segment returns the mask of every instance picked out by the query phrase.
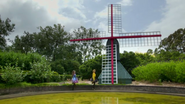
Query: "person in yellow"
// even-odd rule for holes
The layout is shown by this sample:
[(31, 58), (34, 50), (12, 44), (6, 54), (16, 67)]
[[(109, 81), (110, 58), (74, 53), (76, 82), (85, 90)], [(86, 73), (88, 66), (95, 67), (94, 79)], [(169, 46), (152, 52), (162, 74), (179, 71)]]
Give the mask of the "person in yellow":
[(93, 87), (92, 89), (95, 89), (96, 77), (96, 69), (93, 69), (92, 77), (92, 81)]

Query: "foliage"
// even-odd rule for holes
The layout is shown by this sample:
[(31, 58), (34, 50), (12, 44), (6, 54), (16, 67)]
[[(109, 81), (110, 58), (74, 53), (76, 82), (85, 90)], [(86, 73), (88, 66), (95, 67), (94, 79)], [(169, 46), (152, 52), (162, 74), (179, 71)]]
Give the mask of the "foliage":
[(16, 83), (12, 85), (2, 84), (1, 82), (0, 87), (0, 89), (15, 88), (20, 88), (31, 87), (35, 87), (48, 86), (60, 86), (60, 84), (58, 83), (40, 83), (34, 84), (26, 82), (19, 82), (21, 83)]
[(177, 61), (163, 62), (157, 62), (148, 64), (144, 66), (140, 66), (134, 69), (132, 72), (135, 76), (135, 80), (143, 80), (152, 82), (159, 81), (169, 81), (174, 82), (185, 83), (185, 76), (184, 78), (185, 72), (184, 74), (185, 70), (185, 67), (184, 69), (185, 65), (184, 64), (185, 60), (181, 61)]
[[(84, 62), (90, 59), (91, 59), (96, 56), (101, 54), (101, 51), (104, 47), (105, 46), (101, 44), (103, 43), (96, 41), (95, 41), (91, 43), (90, 42), (86, 43), (76, 43), (76, 44), (78, 51), (80, 51), (82, 55), (83, 59), (82, 58), (83, 62)], [(86, 29), (85, 27), (81, 26), (81, 27), (77, 29), (74, 32), (74, 36), (72, 36), (76, 39), (82, 38), (80, 39), (86, 38), (99, 37), (99, 33), (100, 33), (97, 29), (95, 30), (91, 29), (93, 28)]]
[(153, 61), (154, 59), (154, 58), (151, 54), (147, 53), (137, 53), (124, 51), (124, 52), (120, 54), (120, 61), (121, 63), (129, 73), (131, 75), (134, 77), (135, 76), (133, 76), (131, 71), (136, 67), (140, 65), (146, 65), (148, 63)]
[(0, 75), (0, 83), (5, 83), (5, 81), (3, 81), (1, 72)]
[(31, 69), (29, 73), (30, 74), (30, 78), (33, 79), (35, 83), (45, 82), (44, 81), (44, 79), (50, 79), (53, 74), (53, 71), (51, 71), (51, 67), (50, 66), (46, 61), (47, 60), (42, 59), (41, 62), (36, 62), (30, 63), (31, 65)]
[(53, 62), (51, 62), (51, 65), (52, 71), (56, 71), (57, 73), (62, 74), (66, 71), (65, 70), (63, 66), (64, 62), (63, 64), (63, 60), (57, 60)]
[(50, 26), (46, 26), (45, 28), (40, 27), (40, 32), (36, 35), (35, 36), (36, 41), (37, 45), (37, 52), (41, 54), (46, 55), (48, 57), (52, 57), (52, 60), (55, 61), (56, 55), (55, 57), (56, 53), (56, 49), (60, 46), (66, 45), (68, 40), (69, 40), (69, 36), (67, 32), (64, 30), (64, 26), (62, 26), (59, 24), (54, 24), (54, 27)]
[[(40, 55), (36, 53), (30, 53), (26, 54), (13, 52), (0, 52), (0, 65), (3, 67), (7, 66), (6, 65), (6, 63), (11, 63), (11, 65), (15, 66), (17, 61), (17, 66), (21, 68), (21, 70), (30, 70), (31, 68), (30, 61), (31, 63), (36, 62), (40, 62), (42, 57), (43, 58), (45, 58)], [(24, 62), (24, 68), (22, 65)]]
[(121, 63), (129, 73), (131, 75), (132, 75), (131, 71), (133, 71), (131, 70), (140, 64), (140, 63), (138, 59), (136, 57), (135, 53), (131, 52), (124, 51), (124, 53), (121, 53), (120, 56), (120, 61)]
[(6, 39), (4, 38), (10, 34), (10, 32), (13, 32), (15, 24), (10, 24), (11, 21), (8, 17), (4, 22), (1, 18), (0, 16), (0, 49), (1, 49), (5, 48), (6, 44)]
[(82, 63), (82, 54), (77, 50), (76, 49), (76, 45), (75, 44), (71, 44), (69, 45), (59, 46), (56, 50), (56, 58), (54, 59), (59, 60), (75, 60), (79, 62), (81, 65)]
[(35, 38), (34, 34), (30, 34), (29, 32), (24, 31), (24, 35), (23, 35), (19, 37), (19, 35), (15, 36), (14, 42), (13, 40), (12, 43), (11, 49), (15, 51), (16, 52), (26, 53), (27, 54), (29, 52), (35, 52), (33, 51), (37, 48), (35, 48), (35, 42), (36, 44), (35, 39)]
[(136, 57), (136, 58), (139, 62), (139, 65), (145, 65), (149, 63), (154, 61), (155, 59), (155, 58), (152, 54), (144, 53), (135, 53)]
[(181, 82), (185, 83), (185, 63), (184, 65), (185, 61), (184, 59), (183, 61), (182, 61), (178, 63), (177, 62), (176, 69), (176, 82), (181, 83), (183, 83)]
[(13, 47), (15, 51), (20, 51), (24, 53), (33, 52), (37, 52), (42, 55), (45, 55), (47, 58), (52, 60), (55, 61), (56, 55), (56, 49), (57, 49), (61, 46), (67, 45), (67, 41), (69, 40), (70, 35), (64, 30), (64, 26), (62, 26), (59, 24), (54, 24), (54, 27), (50, 26), (47, 26), (44, 28), (40, 26), (38, 29), (41, 31), (37, 33), (35, 32), (31, 34), (28, 32), (24, 32), (26, 35), (19, 37), (20, 36), (16, 36), (15, 40), (11, 43), (13, 43)]
[(19, 68), (21, 67), (17, 67), (17, 63), (16, 66), (12, 66), (10, 62), (9, 64), (8, 64), (4, 67), (1, 66), (1, 68), (3, 72), (1, 76), (3, 81), (4, 81), (8, 84), (13, 84), (23, 81), (23, 80), (26, 75), (27, 74), (23, 74), (23, 71)]
[(60, 82), (61, 80), (61, 76), (56, 72), (55, 71), (51, 77), (50, 81), (48, 82)]
[[(72, 75), (67, 75), (63, 74), (65, 75), (60, 75), (60, 76), (62, 80), (63, 81), (67, 80), (71, 80), (72, 79)], [(81, 78), (81, 77), (82, 76), (77, 74), (76, 76), (78, 79)]]
[[(77, 50), (76, 49), (76, 45), (74, 45), (68, 44), (71, 35), (67, 33), (64, 29), (64, 26), (62, 26), (59, 24), (54, 24), (54, 26), (39, 27), (39, 31), (40, 30), (38, 33), (34, 32), (35, 33), (24, 32), (25, 35), (21, 36), (22, 37), (16, 36), (14, 41), (11, 43), (13, 44), (11, 48), (16, 52), (19, 52), (28, 54), (31, 52), (36, 52), (46, 57), (48, 61), (51, 61), (51, 65), (52, 69), (53, 70), (59, 73), (59, 74), (68, 73), (68, 74), (72, 72), (72, 70), (78, 70), (79, 65), (82, 63), (82, 57), (81, 53)], [(30, 68), (29, 66), (28, 69)]]
[(80, 63), (78, 61), (74, 60), (62, 60), (60, 59), (59, 61), (59, 59), (51, 63), (51, 66), (52, 70), (58, 72), (60, 74), (65, 74), (63, 73), (70, 74), (71, 74), (74, 69), (78, 75), (79, 71), (79, 69)]
[(172, 34), (171, 34), (166, 38), (165, 38), (160, 42), (159, 49), (163, 49), (165, 51), (177, 51), (181, 53), (184, 53), (185, 51), (185, 27), (184, 29), (182, 28), (179, 29)]
[(92, 76), (92, 70), (95, 69), (96, 69), (96, 75), (97, 79), (99, 75), (100, 75), (101, 71), (102, 58), (103, 57), (99, 55), (94, 58), (89, 60), (82, 64), (79, 68), (80, 74), (83, 80), (84, 79), (90, 79)]
[(158, 50), (156, 49), (155, 57), (155, 61), (159, 62), (162, 61), (167, 61), (172, 60), (176, 61), (180, 60), (185, 59), (185, 54), (183, 54), (177, 51), (172, 51)]

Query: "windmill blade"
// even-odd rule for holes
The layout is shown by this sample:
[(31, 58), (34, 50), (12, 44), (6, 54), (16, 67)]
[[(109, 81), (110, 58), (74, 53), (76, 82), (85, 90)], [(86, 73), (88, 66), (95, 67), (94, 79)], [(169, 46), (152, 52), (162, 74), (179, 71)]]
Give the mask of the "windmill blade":
[[(122, 16), (121, 9), (121, 4), (112, 4), (112, 7), (111, 7), (111, 3), (109, 6), (108, 4), (108, 32), (111, 33), (111, 18), (112, 16), (113, 26), (113, 33), (118, 33), (122, 32), (122, 18), (121, 14)], [(112, 12), (111, 9), (111, 8), (112, 8)]]
[(101, 31), (98, 33), (89, 35), (83, 34), (81, 34), (77, 36), (71, 36), (73, 37), (69, 40), (74, 43), (77, 41), (81, 41), (85, 42), (92, 41), (99, 41), (101, 40), (97, 38), (104, 37), (106, 36), (106, 32), (105, 31)]
[(118, 40), (121, 46), (126, 47), (132, 47), (147, 46), (156, 46), (160, 44), (161, 38), (161, 33), (158, 31), (155, 31), (151, 32), (141, 32), (125, 33), (120, 33), (119, 36), (122, 37), (130, 37), (128, 38), (119, 38), (119, 40)]
[(83, 43), (92, 44), (94, 42), (104, 43), (102, 42), (105, 42), (101, 39), (98, 38), (103, 37), (107, 36), (106, 35), (106, 32), (104, 31), (100, 31), (100, 32), (96, 34), (92, 34), (88, 36), (88, 37), (84, 35), (78, 36), (78, 38), (72, 37), (74, 38), (70, 39), (70, 44), (85, 44)]

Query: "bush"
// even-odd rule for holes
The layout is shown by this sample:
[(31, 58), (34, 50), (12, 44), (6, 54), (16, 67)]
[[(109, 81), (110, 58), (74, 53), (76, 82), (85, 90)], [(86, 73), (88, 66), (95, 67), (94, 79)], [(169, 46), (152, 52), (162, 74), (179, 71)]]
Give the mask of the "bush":
[(144, 66), (140, 66), (132, 70), (133, 75), (135, 75), (135, 80), (143, 80), (152, 82), (159, 81), (167, 81), (183, 83), (185, 82), (185, 61), (172, 61), (168, 62), (163, 62), (157, 63), (159, 62), (153, 63), (151, 63)]
[(26, 75), (27, 74), (23, 74), (23, 71), (19, 68), (21, 67), (17, 67), (17, 63), (16, 66), (12, 66), (10, 62), (9, 64), (6, 65), (8, 66), (3, 67), (1, 66), (3, 72), (1, 76), (3, 81), (4, 81), (8, 84), (13, 84), (23, 81), (23, 80)]
[[(62, 80), (62, 81), (70, 79), (69, 80), (73, 79), (72, 78), (72, 75), (60, 75), (60, 76)], [(82, 77), (80, 75), (76, 75), (76, 76), (78, 79)]]
[(176, 82), (183, 83), (185, 83), (185, 63), (184, 65), (185, 61), (184, 59), (182, 62), (181, 60), (181, 62), (177, 64), (176, 69)]
[(31, 64), (31, 68), (32, 68), (29, 73), (30, 77), (30, 79), (32, 79), (34, 83), (40, 83), (45, 81), (45, 79), (50, 80), (52, 75), (53, 75), (53, 71), (52, 73), (50, 65), (45, 61), (47, 60), (42, 59), (41, 62), (34, 62), (29, 64)]
[(5, 83), (5, 80), (4, 82), (1, 75), (2, 75), (0, 72), (0, 83)]
[(47, 79), (46, 78), (47, 82), (60, 82), (61, 81), (61, 77), (57, 72), (53, 72), (53, 76), (52, 74), (51, 78)]
[[(30, 70), (31, 68), (30, 61), (31, 63), (36, 62), (40, 62), (42, 57), (42, 56), (37, 53), (30, 53), (24, 54), (24, 53), (8, 52), (0, 52), (0, 66), (4, 66), (2, 67), (6, 66), (6, 63), (12, 63), (10, 64), (15, 66), (17, 62), (17, 66), (21, 68), (21, 70)], [(22, 65), (24, 62), (24, 67), (22, 67)]]

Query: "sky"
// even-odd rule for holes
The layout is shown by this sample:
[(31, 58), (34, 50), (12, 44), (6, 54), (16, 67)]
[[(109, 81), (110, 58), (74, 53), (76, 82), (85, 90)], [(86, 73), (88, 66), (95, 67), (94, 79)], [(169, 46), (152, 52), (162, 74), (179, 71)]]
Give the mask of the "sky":
[[(11, 35), (7, 38), (14, 39), (16, 35), (22, 36), (24, 31), (27, 31), (31, 33), (40, 31), (36, 28), (40, 26), (44, 27), (47, 26), (52, 26), (55, 24), (60, 24), (64, 26), (66, 31), (71, 32), (75, 29), (79, 28), (81, 26), (88, 28), (98, 29), (100, 31), (105, 31), (108, 35), (108, 29), (107, 25), (108, 19), (108, 12), (107, 8), (109, 4), (121, 4), (122, 8), (122, 32), (134, 32), (157, 31), (161, 31), (162, 39), (167, 37), (175, 31), (180, 28), (185, 28), (185, 0), (1, 0), (0, 5), (0, 14), (2, 19), (10, 18), (12, 23), (16, 24), (14, 33), (9, 34)], [(149, 49), (154, 49), (159, 46), (146, 46), (144, 47), (120, 47), (120, 52), (126, 51), (141, 52), (145, 52)]]

